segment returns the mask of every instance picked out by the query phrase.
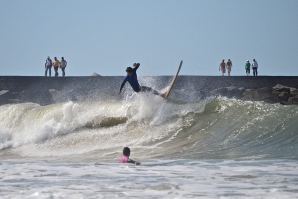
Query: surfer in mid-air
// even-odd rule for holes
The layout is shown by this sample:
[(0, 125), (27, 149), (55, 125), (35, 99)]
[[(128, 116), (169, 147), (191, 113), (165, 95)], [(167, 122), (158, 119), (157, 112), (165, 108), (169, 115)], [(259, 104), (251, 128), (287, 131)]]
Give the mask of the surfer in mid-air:
[(141, 63), (134, 63), (133, 66), (135, 68), (129, 67), (127, 67), (126, 70), (127, 74), (122, 84), (121, 85), (120, 89), (119, 94), (121, 94), (121, 92), (124, 86), (127, 81), (129, 82), (132, 88), (135, 92), (150, 92), (156, 95), (158, 95), (164, 98), (165, 98), (165, 94), (161, 94), (155, 90), (152, 89), (152, 88), (144, 86), (140, 86), (138, 82), (136, 71), (139, 68), (140, 64)]

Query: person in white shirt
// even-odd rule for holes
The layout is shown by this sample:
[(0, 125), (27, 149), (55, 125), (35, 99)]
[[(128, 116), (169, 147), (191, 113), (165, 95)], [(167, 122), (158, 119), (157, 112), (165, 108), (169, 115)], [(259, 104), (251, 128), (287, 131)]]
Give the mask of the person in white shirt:
[(253, 71), (253, 75), (255, 76), (259, 75), (258, 74), (257, 68), (258, 70), (258, 64), (256, 60), (254, 58), (253, 60), (252, 67)]
[(47, 76), (47, 71), (49, 71), (49, 76), (51, 76), (52, 61), (49, 56), (48, 56), (45, 63), (45, 76)]

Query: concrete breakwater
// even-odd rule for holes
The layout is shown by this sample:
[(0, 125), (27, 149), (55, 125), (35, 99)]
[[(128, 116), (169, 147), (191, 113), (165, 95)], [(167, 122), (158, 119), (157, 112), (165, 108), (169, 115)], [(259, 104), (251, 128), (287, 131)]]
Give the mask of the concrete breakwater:
[[(41, 105), (46, 105), (69, 101), (85, 101), (108, 100), (119, 100), (123, 99), (123, 95), (117, 95), (124, 76), (115, 76), (61, 77), (23, 76), (0, 76), (0, 105), (11, 103), (17, 103), (30, 102), (37, 103)], [(298, 105), (298, 77), (294, 76), (260, 76), (256, 77), (250, 76), (232, 76), (228, 77), (216, 76), (179, 76), (170, 97), (176, 100), (193, 101), (199, 100), (211, 96), (224, 96), (237, 99), (259, 101), (264, 101), (268, 103), (294, 104)], [(173, 76), (156, 76), (150, 77), (146, 76), (142, 77), (140, 75), (139, 80), (140, 84), (148, 86), (160, 91), (164, 90), (169, 84)], [(123, 93), (128, 93), (132, 91), (127, 83)]]

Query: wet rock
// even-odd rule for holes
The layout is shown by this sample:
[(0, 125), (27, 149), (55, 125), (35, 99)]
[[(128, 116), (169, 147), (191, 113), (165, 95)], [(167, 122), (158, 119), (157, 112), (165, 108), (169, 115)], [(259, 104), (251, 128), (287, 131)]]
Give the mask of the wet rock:
[(210, 92), (211, 95), (218, 96), (225, 96), (226, 92), (226, 88), (220, 88), (212, 90)]
[(243, 94), (243, 99), (242, 97), (243, 100), (252, 101), (254, 100), (255, 90), (253, 89), (246, 89), (244, 93)]
[(226, 87), (228, 92), (227, 97), (239, 99), (241, 99), (245, 90), (244, 88), (238, 88), (233, 86), (231, 87)]
[(291, 92), (289, 88), (282, 88), (280, 89), (276, 89), (276, 91), (282, 93), (280, 92), (285, 92), (290, 93)]
[(8, 101), (10, 94), (9, 90), (3, 90), (1, 91), (0, 92), (0, 105), (6, 104), (9, 103), (9, 99)]
[(21, 92), (12, 92), (8, 90), (4, 90), (0, 91), (0, 105), (11, 103), (18, 103), (21, 101), (19, 100), (18, 100), (20, 93)]
[(293, 87), (290, 87), (279, 84), (278, 84), (272, 88), (275, 89), (271, 92), (275, 95), (278, 96), (279, 99), (281, 104), (288, 105), (295, 104), (297, 103), (295, 97), (297, 94), (298, 96), (298, 89)]
[(230, 86), (232, 87), (226, 87), (215, 89), (211, 91), (210, 92), (211, 95), (218, 96), (222, 96), (226, 97), (231, 98), (241, 99), (243, 95), (244, 90), (245, 92), (244, 88), (238, 88), (234, 86)]
[(13, 99), (18, 97), (20, 93), (18, 92), (12, 92), (8, 90), (4, 90), (0, 91), (0, 96), (6, 99)]
[(273, 95), (272, 94), (272, 89), (266, 87), (256, 90), (256, 96), (259, 100), (260, 99), (265, 102), (272, 103), (277, 103), (279, 99), (278, 98), (277, 96)]
[(289, 93), (295, 90), (298, 90), (296, 88), (292, 87), (285, 86), (280, 84), (277, 84), (277, 85), (273, 87), (273, 89), (279, 92), (288, 92)]
[(280, 101), (277, 95), (275, 95), (272, 93), (272, 89), (270, 89), (266, 87), (259, 89), (253, 89), (255, 90), (250, 89), (246, 89), (246, 90), (243, 94), (243, 100), (256, 101), (263, 101), (269, 103), (278, 103)]
[(20, 93), (19, 100), (22, 102), (30, 102), (37, 103), (41, 105), (48, 105), (53, 103), (52, 97), (48, 89), (37, 89), (33, 90), (25, 90)]
[(295, 91), (291, 91), (290, 93), (293, 97), (294, 96), (298, 95), (298, 90), (293, 90)]
[(276, 90), (274, 90), (273, 89), (272, 94), (277, 95), (279, 95), (281, 93)]
[(9, 102), (7, 99), (0, 96), (0, 106), (6, 104), (10, 103)]
[(290, 93), (285, 91), (281, 92), (278, 96), (280, 101), (284, 101), (287, 102), (290, 97), (292, 97)]
[(288, 100), (289, 105), (290, 104), (293, 104), (298, 105), (298, 95), (297, 95), (293, 97), (290, 97)]

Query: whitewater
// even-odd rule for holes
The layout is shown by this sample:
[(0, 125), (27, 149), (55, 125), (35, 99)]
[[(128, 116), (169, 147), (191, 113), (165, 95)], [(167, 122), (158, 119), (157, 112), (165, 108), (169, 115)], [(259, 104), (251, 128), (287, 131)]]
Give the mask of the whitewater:
[[(126, 96), (120, 100), (103, 100), (88, 102), (66, 102), (43, 106), (33, 103), (8, 104), (0, 106), (0, 198), (133, 198), (137, 197), (146, 198), (298, 198), (298, 176), (297, 165), (298, 134), (297, 130), (298, 116), (298, 106), (290, 106), (238, 100), (219, 97), (211, 97), (205, 100), (187, 101), (172, 99), (164, 101), (159, 97), (149, 94), (135, 94)], [(132, 164), (119, 164), (118, 160), (122, 154), (122, 148), (128, 146), (131, 150), (131, 158), (142, 163), (139, 167)]]

